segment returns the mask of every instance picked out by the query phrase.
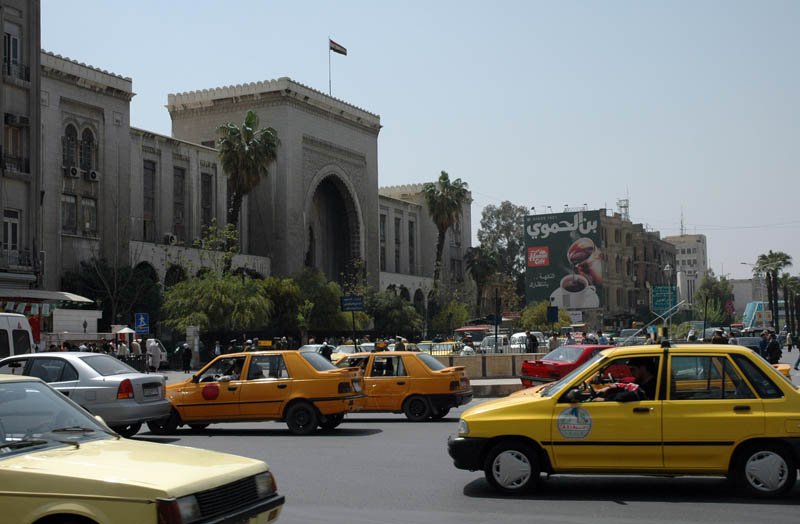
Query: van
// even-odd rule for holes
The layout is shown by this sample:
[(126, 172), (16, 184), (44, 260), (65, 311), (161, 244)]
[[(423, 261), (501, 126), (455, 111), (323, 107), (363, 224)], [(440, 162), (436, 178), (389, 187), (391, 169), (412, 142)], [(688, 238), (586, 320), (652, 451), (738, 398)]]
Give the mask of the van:
[(33, 352), (34, 344), (31, 327), (26, 317), (22, 314), (10, 313), (0, 313), (0, 359), (13, 355), (24, 354)]
[(510, 344), (508, 336), (504, 335), (488, 335), (481, 341), (480, 350), (483, 353), (508, 353), (510, 350)]

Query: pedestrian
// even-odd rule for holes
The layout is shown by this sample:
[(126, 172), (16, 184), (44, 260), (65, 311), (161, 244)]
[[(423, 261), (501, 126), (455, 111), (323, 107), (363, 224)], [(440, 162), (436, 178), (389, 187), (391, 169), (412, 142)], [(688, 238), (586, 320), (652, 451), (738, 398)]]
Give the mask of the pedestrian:
[(721, 329), (716, 329), (712, 338), (711, 341), (712, 344), (727, 344), (727, 340), (725, 338), (723, 334), (723, 330)]
[(759, 353), (763, 358), (767, 359), (767, 354), (768, 336), (769, 335), (768, 331), (764, 330), (761, 334), (761, 338), (759, 341), (758, 349), (759, 347)]
[(576, 341), (572, 334), (571, 330), (570, 332), (567, 332), (566, 336), (565, 345), (572, 345), (576, 344)]
[(397, 342), (395, 344), (395, 351), (405, 351), (405, 347), (404, 340), (403, 338), (398, 336), (397, 338)]
[(609, 340), (608, 339), (602, 331), (603, 330), (599, 330), (598, 332), (599, 336), (597, 340), (597, 344), (603, 345), (607, 345), (609, 344)]
[(551, 336), (548, 342), (548, 348), (551, 352), (552, 351), (559, 347), (559, 341), (556, 332), (552, 332)]
[[(254, 339), (253, 337), (253, 343), (250, 350), (253, 351), (258, 351), (260, 350), (259, 345), (259, 340), (256, 336)], [(282, 348), (285, 349), (286, 349), (286, 347)]]
[(526, 332), (526, 352), (531, 353), (536, 353), (538, 349), (539, 343), (538, 338), (528, 330)]
[(767, 345), (767, 349), (768, 361), (772, 364), (776, 364), (780, 361), (781, 355), (781, 351), (780, 346), (777, 340), (777, 336), (772, 332), (769, 337), (769, 341)]
[(148, 339), (147, 343), (147, 347), (148, 369), (154, 372), (157, 372), (160, 366), (161, 354), (159, 346), (155, 339)]
[(141, 357), (142, 352), (141, 351), (141, 346), (138, 340), (139, 339), (134, 339), (131, 343), (130, 349), (131, 351), (131, 355), (135, 357)]
[(697, 340), (696, 331), (694, 328), (690, 328), (690, 329), (687, 335), (687, 342), (694, 342)]
[[(191, 348), (188, 343), (184, 343), (183, 345), (181, 354), (183, 371), (186, 373), (191, 373), (191, 365), (192, 353)], [(219, 343), (217, 342), (218, 346), (216, 347), (219, 348)]]
[(222, 353), (222, 348), (219, 340), (218, 339), (215, 343), (214, 353), (215, 357), (220, 356)]
[(331, 356), (333, 351), (333, 347), (329, 345), (327, 339), (325, 339), (320, 349), (320, 354), (329, 361), (331, 361)]
[(243, 349), (243, 352), (247, 352), (251, 349), (253, 342), (251, 339), (247, 339), (245, 342)]

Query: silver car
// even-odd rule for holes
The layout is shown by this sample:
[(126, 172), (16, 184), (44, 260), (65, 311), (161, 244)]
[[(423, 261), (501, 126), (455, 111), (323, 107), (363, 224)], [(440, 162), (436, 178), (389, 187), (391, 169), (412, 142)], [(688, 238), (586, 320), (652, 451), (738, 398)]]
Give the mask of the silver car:
[(129, 437), (137, 433), (143, 422), (165, 418), (170, 415), (171, 403), (165, 396), (166, 380), (162, 375), (141, 373), (110, 355), (87, 352), (48, 352), (14, 356), (0, 360), (0, 374), (22, 375), (38, 377), (91, 413), (102, 417), (106, 424), (122, 436)]

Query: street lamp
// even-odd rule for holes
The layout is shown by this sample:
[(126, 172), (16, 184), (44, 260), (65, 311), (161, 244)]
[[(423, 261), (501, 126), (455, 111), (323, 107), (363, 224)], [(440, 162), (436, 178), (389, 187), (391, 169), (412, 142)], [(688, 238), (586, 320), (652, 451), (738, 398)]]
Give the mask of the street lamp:
[[(668, 311), (671, 311), (672, 307), (671, 294), (671, 278), (673, 271), (673, 267), (668, 263), (664, 268), (664, 273), (667, 279), (668, 293), (668, 301), (669, 307)], [(671, 321), (672, 311), (667, 318), (667, 333), (670, 338), (671, 336)]]

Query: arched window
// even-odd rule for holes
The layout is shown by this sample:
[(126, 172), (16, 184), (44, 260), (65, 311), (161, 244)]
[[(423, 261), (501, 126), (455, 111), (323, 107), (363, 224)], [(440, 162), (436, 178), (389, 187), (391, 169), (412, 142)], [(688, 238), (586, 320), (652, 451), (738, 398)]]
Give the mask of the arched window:
[(69, 124), (65, 129), (64, 135), (62, 139), (62, 161), (63, 167), (72, 167), (76, 165), (77, 137), (77, 130), (73, 125)]
[(94, 161), (95, 143), (93, 134), (91, 130), (87, 128), (82, 132), (80, 147), (80, 169), (84, 171), (91, 171), (94, 167)]

